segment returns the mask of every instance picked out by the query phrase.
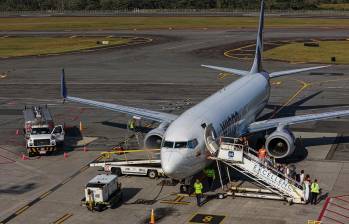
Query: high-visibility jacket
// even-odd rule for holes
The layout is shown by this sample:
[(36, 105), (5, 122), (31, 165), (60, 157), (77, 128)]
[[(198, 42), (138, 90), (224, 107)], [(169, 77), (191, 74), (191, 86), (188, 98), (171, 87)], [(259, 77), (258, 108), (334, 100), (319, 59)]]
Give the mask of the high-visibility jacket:
[(314, 193), (319, 193), (319, 184), (318, 184), (314, 182), (314, 183), (311, 184), (311, 192)]
[(265, 148), (260, 148), (262, 149), (259, 149), (258, 153), (258, 157), (261, 158), (265, 158), (266, 156), (267, 151), (266, 150)]
[(214, 169), (206, 169), (205, 172), (207, 177), (209, 177), (215, 179), (215, 173)]
[(195, 194), (202, 194), (202, 191), (203, 187), (202, 183), (198, 182), (200, 183), (195, 182), (194, 184)]
[(132, 120), (131, 119), (128, 123), (128, 128), (130, 129), (134, 129), (134, 121)]

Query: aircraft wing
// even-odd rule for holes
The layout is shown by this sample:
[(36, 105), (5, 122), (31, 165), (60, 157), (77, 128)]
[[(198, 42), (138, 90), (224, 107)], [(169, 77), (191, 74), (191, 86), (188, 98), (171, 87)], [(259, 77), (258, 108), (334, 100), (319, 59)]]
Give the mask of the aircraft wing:
[(107, 103), (84, 99), (76, 97), (68, 96), (67, 94), (67, 90), (65, 82), (64, 71), (63, 69), (63, 71), (61, 81), (61, 93), (63, 98), (68, 101), (75, 102), (88, 105), (113, 111), (140, 117), (150, 120), (155, 121), (162, 123), (163, 122), (170, 123), (177, 118), (177, 115), (161, 112), (160, 112), (144, 109), (134, 107), (124, 106), (117, 104)]
[(272, 119), (267, 120), (259, 121), (252, 123), (248, 126), (248, 131), (251, 133), (278, 127), (279, 125), (283, 126), (297, 124), (308, 122), (321, 120), (333, 118), (337, 118), (345, 116), (349, 116), (349, 110), (344, 110), (340, 111), (328, 112), (323, 113), (313, 114), (301, 115), (289, 117)]

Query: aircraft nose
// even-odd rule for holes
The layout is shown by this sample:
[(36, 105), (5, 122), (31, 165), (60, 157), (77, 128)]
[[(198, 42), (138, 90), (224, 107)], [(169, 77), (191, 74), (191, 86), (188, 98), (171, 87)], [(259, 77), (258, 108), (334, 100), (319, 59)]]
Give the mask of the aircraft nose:
[(183, 172), (183, 166), (181, 165), (182, 161), (182, 156), (180, 152), (175, 152), (171, 149), (165, 148), (163, 149), (161, 149), (161, 165), (164, 172), (166, 176), (176, 179), (181, 179), (185, 177), (185, 175)]

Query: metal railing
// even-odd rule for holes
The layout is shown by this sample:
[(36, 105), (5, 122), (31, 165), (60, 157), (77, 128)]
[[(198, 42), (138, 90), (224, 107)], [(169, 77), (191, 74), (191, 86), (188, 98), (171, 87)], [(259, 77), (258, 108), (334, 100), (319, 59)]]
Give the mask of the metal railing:
[[(225, 9), (130, 9), (125, 9), (123, 10), (52, 10), (30, 11), (0, 11), (0, 17), (25, 16), (31, 17), (52, 16), (254, 16), (252, 17), (258, 16), (259, 12), (258, 10)], [(294, 17), (306, 17), (310, 16), (327, 17), (338, 17), (349, 16), (349, 10), (267, 10), (266, 13), (267, 16)]]
[(288, 182), (302, 190), (303, 190), (303, 188), (302, 184), (294, 179), (289, 177), (285, 174), (281, 172), (274, 167), (264, 163), (256, 156), (254, 155), (258, 155), (258, 152), (252, 148), (248, 146), (237, 143), (240, 140), (237, 138), (225, 137), (221, 137), (220, 139), (220, 143), (228, 144), (233, 146), (234, 147), (238, 147), (239, 149), (243, 149), (243, 152), (244, 156), (258, 164), (263, 167), (264, 167), (270, 171), (275, 175), (276, 175), (285, 179), (287, 179)]

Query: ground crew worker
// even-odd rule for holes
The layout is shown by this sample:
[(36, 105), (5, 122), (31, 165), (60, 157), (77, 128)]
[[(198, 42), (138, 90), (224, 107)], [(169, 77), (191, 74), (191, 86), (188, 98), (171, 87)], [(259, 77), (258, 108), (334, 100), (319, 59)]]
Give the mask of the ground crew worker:
[(249, 145), (249, 143), (247, 137), (243, 137), (243, 142), (245, 149), (248, 149)]
[(212, 191), (213, 185), (215, 178), (215, 170), (212, 168), (206, 168), (204, 171), (205, 175), (207, 176), (209, 191)]
[(264, 145), (258, 150), (258, 157), (260, 160), (260, 162), (264, 164), (265, 162), (265, 157), (266, 159), (267, 152)]
[(197, 200), (197, 206), (201, 207), (201, 203), (202, 193), (203, 186), (199, 179), (196, 179), (196, 182), (194, 184), (194, 188)]
[(317, 179), (315, 179), (313, 183), (311, 185), (311, 204), (316, 205), (317, 201), (317, 198), (320, 192), (319, 184), (317, 183)]
[(128, 123), (128, 129), (132, 130), (132, 132), (135, 128), (135, 118), (134, 120), (133, 118), (129, 120)]

